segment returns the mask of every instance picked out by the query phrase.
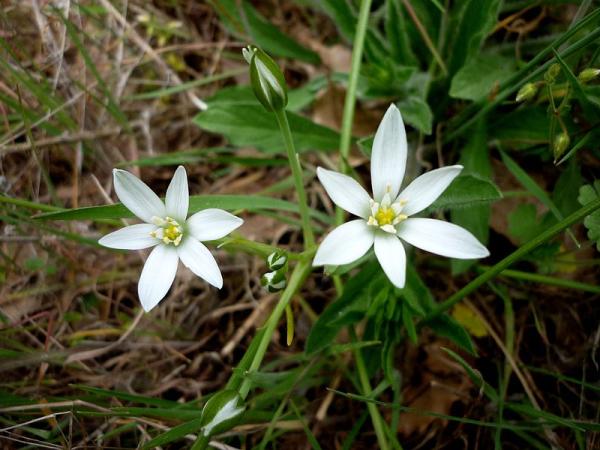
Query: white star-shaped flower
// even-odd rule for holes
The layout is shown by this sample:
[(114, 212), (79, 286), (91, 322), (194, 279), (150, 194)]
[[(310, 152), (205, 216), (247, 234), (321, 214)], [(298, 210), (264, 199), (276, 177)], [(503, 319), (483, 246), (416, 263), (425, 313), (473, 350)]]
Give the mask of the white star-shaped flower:
[(143, 267), (138, 286), (138, 294), (144, 310), (148, 312), (162, 300), (172, 285), (176, 274), (179, 259), (195, 274), (217, 288), (221, 288), (223, 283), (222, 275), (213, 256), (201, 241), (215, 240), (223, 237), (242, 225), (243, 220), (223, 210), (214, 208), (202, 210), (188, 217), (189, 196), (186, 170), (179, 165), (167, 189), (165, 203), (143, 182), (127, 171), (114, 169), (113, 174), (115, 191), (120, 201), (134, 214), (145, 223), (127, 226), (103, 237), (98, 241), (102, 246), (118, 249), (136, 250), (154, 247)]
[(457, 165), (445, 167), (428, 172), (418, 177), (400, 192), (401, 185), (405, 171), (407, 156), (406, 134), (400, 111), (392, 104), (387, 111), (375, 135), (372, 151), (371, 170), (373, 197), (368, 194), (358, 182), (349, 176), (319, 167), (317, 171), (318, 178), (335, 204), (359, 218), (340, 225), (327, 235), (319, 247), (313, 262), (314, 266), (348, 264), (360, 258), (374, 245), (375, 254), (386, 275), (395, 286), (401, 288), (405, 286), (406, 255), (402, 240), (414, 246), (439, 255), (461, 259), (473, 259), (487, 257), (490, 253), (471, 233), (459, 226), (440, 220), (410, 217), (431, 205), (444, 191), (464, 167)]

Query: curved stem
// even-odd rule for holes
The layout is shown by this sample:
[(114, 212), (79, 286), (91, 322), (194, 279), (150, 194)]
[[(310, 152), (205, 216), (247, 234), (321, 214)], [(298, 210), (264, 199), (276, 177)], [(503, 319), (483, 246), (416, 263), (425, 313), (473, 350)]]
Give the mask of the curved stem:
[(302, 170), (297, 152), (296, 151), (285, 109), (274, 111), (280, 130), (283, 136), (288, 158), (292, 173), (299, 202), (299, 208), (302, 225), (305, 249), (311, 249), (315, 244), (313, 231), (310, 222), (309, 210), (307, 202), (307, 198), (303, 183)]
[[(276, 327), (286, 307), (299, 289), (311, 270), (311, 264), (309, 260), (302, 260), (296, 266), (293, 271), (288, 285), (282, 293), (281, 297), (275, 308), (272, 312), (265, 326), (265, 331), (261, 338), (256, 352), (248, 370), (248, 374), (258, 370)], [(243, 381), (239, 391), (240, 396), (245, 399), (250, 391), (251, 381), (248, 376)]]
[(468, 295), (485, 283), (498, 275), (511, 265), (522, 258), (537, 247), (549, 240), (570, 226), (580, 221), (584, 218), (600, 208), (600, 198), (598, 198), (584, 206), (528, 242), (506, 257), (451, 296), (446, 300), (435, 307), (422, 322), (426, 322), (438, 316), (449, 309)]

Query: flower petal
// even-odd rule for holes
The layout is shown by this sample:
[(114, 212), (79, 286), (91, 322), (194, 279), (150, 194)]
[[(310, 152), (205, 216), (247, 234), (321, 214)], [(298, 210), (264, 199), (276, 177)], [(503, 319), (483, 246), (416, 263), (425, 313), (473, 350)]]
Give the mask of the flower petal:
[(164, 217), (166, 212), (164, 204), (156, 194), (144, 183), (132, 174), (126, 171), (119, 169), (113, 169), (114, 189), (119, 199), (132, 213), (145, 222), (151, 223), (153, 216)]
[(369, 250), (373, 243), (374, 237), (374, 229), (368, 226), (365, 221), (361, 219), (357, 219), (343, 224), (336, 228), (327, 235), (320, 245), (313, 261), (313, 266), (328, 265), (340, 265), (350, 263), (360, 258)]
[(135, 250), (143, 249), (151, 247), (160, 243), (160, 240), (150, 236), (150, 233), (157, 229), (156, 225), (144, 223), (127, 226), (104, 236), (98, 241), (100, 245), (107, 247), (116, 249)]
[(223, 210), (214, 208), (203, 210), (192, 215), (187, 221), (188, 231), (194, 238), (200, 241), (208, 241), (218, 239), (223, 237), (239, 227), (243, 224), (243, 220)]
[(381, 266), (389, 280), (398, 288), (403, 288), (405, 284), (406, 272), (406, 255), (405, 250), (399, 238), (395, 235), (387, 233), (376, 233), (374, 243), (374, 251)]
[(178, 265), (178, 256), (175, 247), (166, 245), (158, 245), (150, 254), (143, 268), (138, 285), (138, 294), (144, 310), (148, 312), (153, 308), (164, 298), (171, 286), (175, 277)]
[(451, 223), (439, 220), (424, 218), (410, 218), (399, 224), (398, 236), (407, 242), (418, 248), (443, 256), (460, 259), (471, 259), (484, 258), (489, 256), (489, 251), (467, 230)]
[(165, 202), (167, 215), (173, 218), (181, 223), (184, 222), (187, 216), (189, 204), (189, 196), (187, 176), (185, 168), (179, 165), (167, 189)]
[(407, 156), (407, 145), (406, 134), (402, 118), (400, 112), (396, 106), (392, 104), (388, 109), (383, 118), (377, 130), (373, 143), (371, 161), (371, 173), (373, 193), (373, 199), (379, 203), (389, 188), (390, 198), (395, 198), (400, 188), (405, 172)]
[(347, 175), (317, 167), (317, 176), (327, 192), (327, 193), (334, 203), (343, 209), (357, 216), (367, 219), (370, 213), (369, 205), (371, 200), (369, 195), (357, 181)]
[(400, 194), (396, 200), (406, 201), (406, 205), (402, 208), (402, 213), (408, 215), (413, 215), (423, 210), (432, 204), (446, 189), (462, 170), (464, 166), (458, 165), (454, 165), (433, 170), (425, 173), (413, 180)]
[(212, 285), (220, 289), (223, 284), (222, 276), (219, 268), (213, 256), (207, 248), (200, 242), (193, 238), (186, 238), (177, 249), (180, 258), (184, 265), (189, 268), (192, 272)]

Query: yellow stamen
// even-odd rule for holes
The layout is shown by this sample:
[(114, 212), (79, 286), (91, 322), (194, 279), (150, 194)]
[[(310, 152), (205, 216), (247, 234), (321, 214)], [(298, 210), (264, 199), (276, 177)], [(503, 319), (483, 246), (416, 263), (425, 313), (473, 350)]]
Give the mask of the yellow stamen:
[(395, 218), (395, 214), (392, 208), (384, 207), (380, 207), (376, 214), (375, 213), (375, 218), (380, 226), (391, 224)]

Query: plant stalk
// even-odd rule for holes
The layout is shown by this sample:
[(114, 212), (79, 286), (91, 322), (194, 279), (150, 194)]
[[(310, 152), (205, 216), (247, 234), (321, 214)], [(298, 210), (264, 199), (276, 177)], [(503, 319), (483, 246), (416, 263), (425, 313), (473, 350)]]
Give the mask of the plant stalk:
[(315, 241), (313, 231), (311, 225), (306, 193), (304, 187), (302, 174), (302, 170), (297, 152), (296, 151), (285, 109), (275, 111), (275, 116), (284, 140), (288, 158), (299, 202), (299, 209), (301, 218), (304, 242), (305, 249), (310, 249), (315, 246)]

